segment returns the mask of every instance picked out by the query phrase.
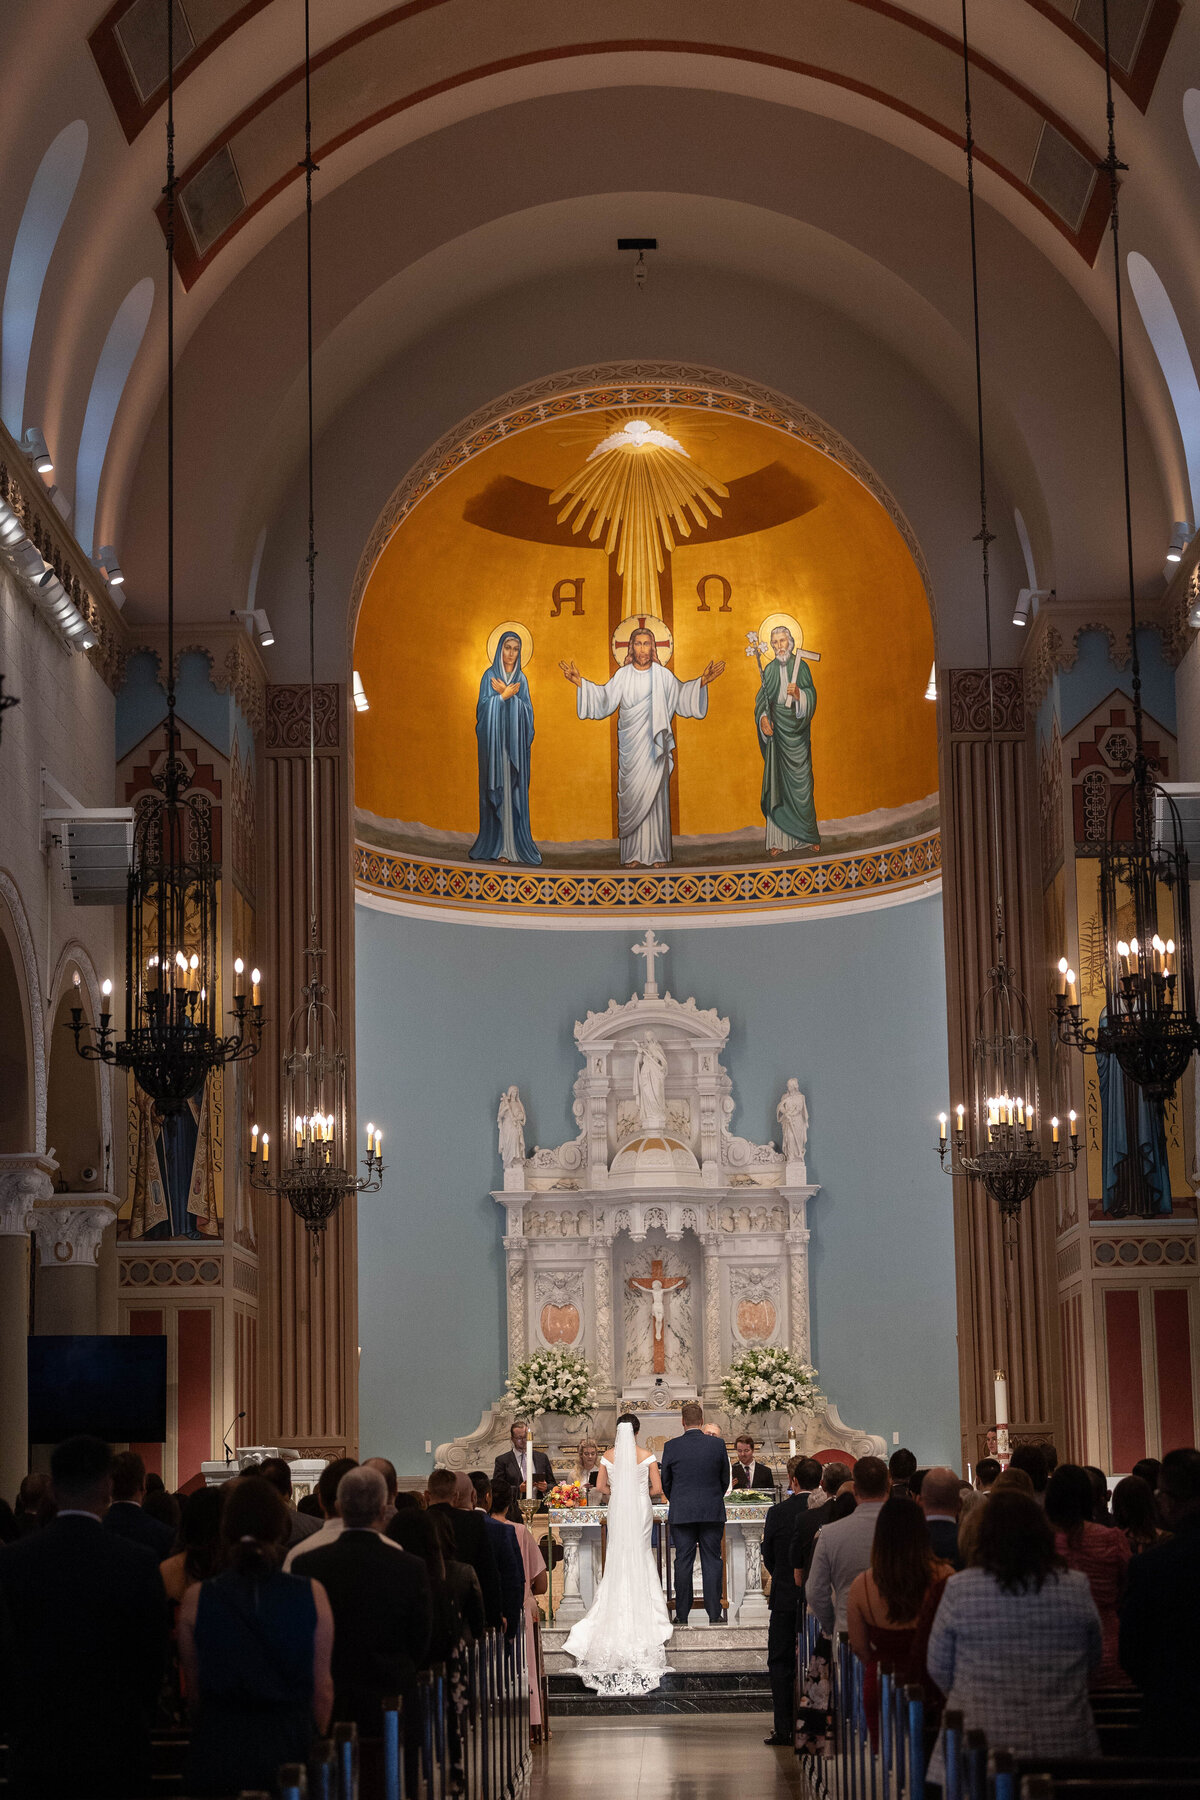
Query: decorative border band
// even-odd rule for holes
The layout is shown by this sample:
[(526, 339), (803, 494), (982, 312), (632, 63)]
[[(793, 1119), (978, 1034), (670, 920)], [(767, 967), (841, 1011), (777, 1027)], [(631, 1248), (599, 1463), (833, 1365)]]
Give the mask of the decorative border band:
[(769, 906), (814, 907), (927, 883), (941, 874), (941, 834), (936, 830), (904, 842), (866, 852), (777, 864), (656, 871), (562, 871), (479, 868), (386, 852), (360, 842), (355, 845), (355, 886), (362, 891), (429, 907), (515, 913), (622, 915), (647, 908), (662, 912), (739, 912)]

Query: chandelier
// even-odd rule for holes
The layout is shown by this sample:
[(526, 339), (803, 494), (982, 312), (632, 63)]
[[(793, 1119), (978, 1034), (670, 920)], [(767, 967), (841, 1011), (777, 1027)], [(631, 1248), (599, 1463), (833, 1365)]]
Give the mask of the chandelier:
[(308, 429), (308, 541), (309, 717), (308, 786), (309, 868), (308, 872), (309, 940), (305, 955), (308, 976), (292, 1018), (282, 1060), (281, 1145), (273, 1168), (269, 1135), (252, 1126), (249, 1164), (252, 1187), (285, 1200), (316, 1240), (350, 1194), (378, 1191), (383, 1182), (382, 1133), (368, 1124), (364, 1176), (356, 1173), (348, 1084), (348, 1060), (342, 1044), (338, 1018), (321, 975), (323, 956), (317, 916), (315, 709), (315, 561), (312, 251), (312, 177), (317, 167), (312, 155), (311, 82), (309, 0), (305, 0), (305, 144), (306, 224)]
[(1134, 745), (1132, 760), (1122, 765), (1130, 782), (1113, 787), (1099, 859), (1100, 906), (1105, 1003), (1095, 1026), (1085, 1022), (1073, 971), (1060, 959), (1055, 1012), (1058, 1041), (1085, 1054), (1114, 1057), (1122, 1071), (1160, 1108), (1181, 1078), (1200, 1043), (1194, 987), (1187, 858), (1179, 814), (1172, 798), (1157, 782), (1145, 747), (1134, 574), (1119, 238), (1118, 173), (1126, 167), (1117, 157), (1108, 29), (1108, 0), (1103, 1), (1108, 147), (1104, 164), (1110, 184), (1110, 226), (1113, 243), (1129, 609)]
[(260, 971), (252, 971), (249, 1006), (241, 958), (234, 963), (233, 1032), (224, 1035), (219, 1027), (220, 948), (218, 934), (218, 869), (214, 859), (212, 796), (192, 787), (192, 773), (181, 753), (176, 718), (174, 639), (174, 238), (175, 192), (173, 90), (173, 4), (167, 0), (166, 242), (167, 252), (167, 705), (164, 757), (152, 777), (154, 792), (139, 799), (126, 898), (126, 976), (123, 1036), (118, 1038), (109, 1007), (112, 983), (106, 980), (98, 1027), (85, 1023), (81, 1004), (73, 1005), (69, 1024), (79, 1056), (129, 1070), (137, 1084), (165, 1114), (182, 1110), (215, 1070), (258, 1053), (263, 1022)]
[(1007, 1232), (1042, 1179), (1075, 1169), (1079, 1155), (1076, 1113), (1070, 1111), (1065, 1135), (1057, 1117), (1049, 1119), (1051, 1138), (1047, 1147), (1039, 1081), (1037, 1040), (1029, 1004), (1006, 961), (990, 599), (989, 546), (994, 539), (988, 528), (973, 140), (966, 0), (962, 2), (966, 164), (970, 228), (980, 506), (980, 544), (988, 679), (990, 808), (993, 833), (993, 875), (997, 889), (995, 924), (996, 960), (976, 1008), (971, 1051), (971, 1105), (957, 1104), (952, 1136), (947, 1115), (939, 1114), (938, 1154), (944, 1173), (979, 1180), (998, 1206)]

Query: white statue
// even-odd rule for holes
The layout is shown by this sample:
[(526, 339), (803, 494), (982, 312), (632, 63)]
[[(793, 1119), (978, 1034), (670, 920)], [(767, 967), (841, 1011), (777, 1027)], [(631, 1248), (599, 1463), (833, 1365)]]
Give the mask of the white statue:
[(524, 1134), (526, 1113), (520, 1097), (518, 1087), (514, 1084), (509, 1087), (501, 1097), (497, 1118), (499, 1137), (499, 1148), (502, 1164), (506, 1169), (524, 1164), (526, 1157)]
[(653, 1337), (656, 1342), (662, 1341), (665, 1318), (665, 1310), (663, 1296), (663, 1282), (659, 1279), (655, 1279), (652, 1283), (651, 1311), (653, 1326)]
[(664, 1131), (666, 1127), (666, 1101), (665, 1086), (668, 1066), (665, 1052), (653, 1033), (647, 1032), (640, 1039), (634, 1074), (634, 1089), (639, 1115), (640, 1126), (645, 1131)]
[(777, 1108), (777, 1117), (782, 1129), (784, 1155), (787, 1161), (801, 1163), (805, 1162), (809, 1120), (807, 1104), (804, 1094), (799, 1090), (797, 1078), (788, 1078), (786, 1089)]

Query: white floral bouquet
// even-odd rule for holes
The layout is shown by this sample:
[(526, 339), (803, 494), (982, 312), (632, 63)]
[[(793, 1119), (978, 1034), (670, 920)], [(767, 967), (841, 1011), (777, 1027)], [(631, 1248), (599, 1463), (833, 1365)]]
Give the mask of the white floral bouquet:
[(751, 1348), (734, 1361), (722, 1382), (723, 1399), (731, 1410), (742, 1415), (778, 1412), (793, 1415), (815, 1416), (824, 1404), (824, 1396), (819, 1392), (817, 1371), (810, 1365), (801, 1361), (786, 1347)]
[(592, 1414), (597, 1404), (597, 1393), (591, 1368), (582, 1356), (560, 1345), (535, 1351), (514, 1367), (509, 1374), (502, 1403), (504, 1410), (521, 1419), (532, 1420), (546, 1413), (556, 1413), (569, 1419)]

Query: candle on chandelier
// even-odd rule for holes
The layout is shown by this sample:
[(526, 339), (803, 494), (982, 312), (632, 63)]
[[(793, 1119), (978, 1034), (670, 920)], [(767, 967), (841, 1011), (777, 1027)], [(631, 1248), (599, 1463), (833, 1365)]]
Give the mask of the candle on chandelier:
[(961, 1103), (956, 1107), (957, 1130), (960, 1135), (965, 1131), (965, 1106)]
[(1164, 973), (1168, 979), (1173, 979), (1169, 965), (1170, 959), (1175, 953), (1175, 944), (1173, 939), (1168, 938), (1166, 942), (1164, 956)]
[(254, 968), (251, 972), (252, 994), (252, 1004), (257, 1007), (260, 1003), (260, 996), (261, 974), (259, 968)]
[(269, 1159), (269, 1134), (264, 1132), (262, 1136), (262, 1158), (264, 1166), (268, 1165)]
[(1118, 940), (1116, 948), (1119, 962), (1121, 966), (1120, 972), (1123, 976), (1129, 974), (1129, 965), (1130, 947), (1128, 943), (1123, 940)]
[(235, 977), (234, 988), (235, 999), (242, 997), (244, 989), (243, 979), (245, 966), (242, 958), (236, 957), (234, 963), (234, 973)]
[(175, 987), (186, 988), (188, 977), (188, 960), (182, 951), (177, 951), (175, 960), (176, 970)]
[(258, 1153), (258, 1148), (259, 1128), (256, 1122), (252, 1127), (251, 1140), (251, 1151), (252, 1159), (256, 1158)]
[(297, 1151), (301, 1150), (303, 1146), (303, 1142), (305, 1126), (305, 1120), (302, 1116), (298, 1116), (295, 1125), (295, 1138), (296, 1142), (295, 1146)]
[(199, 955), (193, 952), (190, 958), (189, 964), (190, 978), (190, 986), (193, 991), (197, 990), (199, 983), (198, 973), (199, 965)]
[(1076, 975), (1074, 969), (1068, 969), (1067, 976), (1068, 993), (1070, 1005), (1073, 1007), (1077, 1004), (1077, 996)]
[(1071, 1110), (1069, 1114), (1070, 1133), (1072, 1140), (1077, 1139), (1078, 1132), (1077, 1115), (1075, 1111)]
[(1051, 1121), (1052, 1129), (1052, 1143), (1057, 1144), (1059, 1140), (1059, 1121), (1057, 1116), (1053, 1116)]
[(1063, 997), (1066, 993), (1067, 984), (1068, 964), (1066, 956), (1060, 958), (1057, 966), (1059, 979), (1057, 989), (1059, 995)]
[(1129, 943), (1129, 952), (1131, 971), (1135, 976), (1138, 971), (1137, 967), (1139, 954), (1139, 943), (1137, 937), (1132, 937)]
[(372, 1123), (368, 1122), (366, 1129), (367, 1147), (367, 1155), (370, 1156), (372, 1149), (372, 1145), (374, 1133), (374, 1127)]
[(101, 991), (102, 997), (100, 1014), (102, 1025), (110, 1018), (110, 1004), (113, 986), (111, 979), (106, 978), (101, 985)]
[(149, 959), (147, 965), (147, 988), (153, 992), (158, 992), (161, 984), (161, 968), (159, 956), (156, 952)]
[(382, 1132), (377, 1130), (374, 1137), (375, 1155), (377, 1159), (381, 1156)]
[(939, 1140), (944, 1144), (947, 1137), (947, 1115), (943, 1112), (938, 1114), (939, 1124)]

